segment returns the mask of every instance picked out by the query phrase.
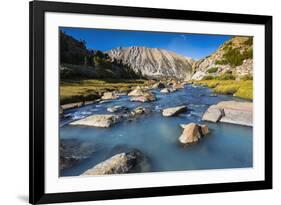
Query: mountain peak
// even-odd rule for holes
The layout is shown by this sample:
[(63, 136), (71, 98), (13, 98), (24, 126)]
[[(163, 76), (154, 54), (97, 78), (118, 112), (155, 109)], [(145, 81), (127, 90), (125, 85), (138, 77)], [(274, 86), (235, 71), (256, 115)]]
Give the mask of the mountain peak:
[(126, 64), (130, 66), (134, 71), (134, 72), (139, 74), (144, 77), (149, 78), (156, 78), (154, 79), (163, 78), (167, 78), (168, 77), (181, 79), (190, 78), (192, 74), (192, 65), (194, 61), (190, 58), (180, 55), (179, 55), (174, 52), (168, 51), (164, 49), (157, 48), (153, 48), (141, 46), (131, 46), (133, 47), (120, 48), (116, 48), (111, 50), (107, 52), (111, 59), (121, 61)]

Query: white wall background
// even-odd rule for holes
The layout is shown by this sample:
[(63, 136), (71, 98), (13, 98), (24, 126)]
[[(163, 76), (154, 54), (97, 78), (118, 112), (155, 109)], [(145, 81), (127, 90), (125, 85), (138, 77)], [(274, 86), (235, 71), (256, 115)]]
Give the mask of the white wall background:
[[(9, 1), (7, 0), (0, 3), (1, 14), (0, 47), (0, 114), (0, 136), (1, 140), (0, 145), (0, 160), (1, 164), (0, 173), (0, 204), (27, 204), (28, 196), (28, 81), (28, 47), (29, 43), (28, 22), (28, 0), (19, 0)], [(143, 204), (198, 204), (235, 205), (245, 203), (277, 204), (281, 199), (280, 189), (281, 187), (280, 172), (280, 142), (280, 120), (278, 117), (281, 113), (280, 105), (281, 101), (279, 87), (281, 88), (281, 82), (279, 78), (281, 73), (281, 65), (280, 60), (281, 46), (280, 42), (281, 30), (281, 15), (279, 2), (275, 0), (258, 1), (244, 0), (235, 0), (231, 1), (221, 0), (195, 0), (191, 1), (177, 0), (168, 1), (164, 0), (138, 0), (71, 0), (74, 2), (81, 2), (101, 4), (164, 8), (177, 9), (211, 11), (273, 15), (274, 20), (273, 29), (273, 56), (274, 60), (273, 64), (274, 74), (273, 78), (274, 98), (274, 190), (228, 193), (208, 194), (181, 196), (118, 200), (80, 203), (78, 204), (111, 204), (115, 205)]]

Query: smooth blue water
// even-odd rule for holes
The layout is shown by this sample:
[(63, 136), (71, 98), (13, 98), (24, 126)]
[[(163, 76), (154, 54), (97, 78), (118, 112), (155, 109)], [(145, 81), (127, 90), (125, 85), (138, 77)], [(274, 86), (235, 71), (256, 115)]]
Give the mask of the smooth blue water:
[[(217, 123), (201, 122), (201, 118), (204, 112), (210, 105), (215, 104), (223, 100), (230, 100), (243, 101), (232, 96), (223, 95), (211, 96), (211, 90), (200, 86), (188, 85), (184, 88), (173, 93), (165, 94), (160, 93), (159, 90), (153, 90), (157, 97), (157, 101), (148, 103), (130, 102), (129, 96), (123, 96), (113, 101), (101, 104), (95, 104), (76, 109), (70, 110), (65, 113), (70, 117), (60, 122), (60, 139), (77, 139), (84, 143), (89, 143), (95, 147), (93, 155), (75, 166), (61, 172), (61, 176), (74, 176), (79, 175), (96, 164), (110, 157), (115, 154), (126, 150), (132, 148), (140, 150), (144, 155), (148, 157), (151, 167), (151, 171), (174, 171), (208, 169), (252, 167), (253, 141), (252, 132), (252, 128), (243, 126), (221, 123)], [(151, 114), (142, 116), (131, 122), (125, 121), (116, 124), (109, 128), (97, 128), (81, 126), (72, 126), (67, 124), (72, 121), (83, 118), (89, 115), (101, 113), (108, 114), (106, 109), (114, 105), (122, 105), (132, 109), (140, 106), (149, 108), (153, 110)], [(212, 131), (198, 143), (186, 146), (179, 145), (178, 138), (183, 130), (179, 125), (188, 123), (193, 122), (207, 124)], [(161, 112), (162, 108), (185, 105), (189, 108), (187, 112), (174, 117), (162, 117)]]

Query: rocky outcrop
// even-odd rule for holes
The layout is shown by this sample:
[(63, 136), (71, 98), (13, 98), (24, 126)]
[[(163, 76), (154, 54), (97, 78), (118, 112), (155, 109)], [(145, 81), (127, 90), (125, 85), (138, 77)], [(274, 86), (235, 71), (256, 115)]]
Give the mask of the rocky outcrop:
[(107, 128), (116, 123), (119, 122), (120, 118), (119, 116), (115, 115), (103, 114), (105, 115), (92, 115), (87, 117), (83, 119), (78, 120), (70, 123), (70, 125), (78, 125), (91, 126), (96, 127)]
[[(132, 151), (130, 152), (125, 152), (117, 154), (106, 160), (96, 165), (92, 168), (83, 173), (82, 175), (98, 175), (117, 174), (121, 174), (139, 172), (150, 171), (148, 170), (144, 170), (144, 165), (146, 160), (142, 153), (138, 151)], [(149, 166), (145, 166), (146, 169)]]
[(190, 123), (181, 127), (185, 128), (184, 129), (182, 134), (179, 138), (180, 143), (184, 144), (188, 144), (193, 143), (199, 141), (202, 137), (206, 135), (210, 132), (207, 126), (205, 125), (201, 125), (193, 123)]
[(160, 79), (169, 77), (172, 78), (183, 79), (187, 78), (190, 79), (193, 73), (192, 66), (194, 61), (191, 59), (169, 51), (157, 48), (153, 48), (133, 46), (134, 47), (120, 48), (116, 48), (109, 51), (107, 53), (113, 61), (119, 61), (129, 66), (136, 74), (147, 78), (154, 79)]
[(202, 118), (202, 120), (214, 122), (222, 122), (235, 124), (248, 126), (252, 126), (253, 124), (253, 103), (251, 102), (247, 102), (227, 101), (222, 101), (216, 105), (214, 105), (210, 106), (204, 114)]
[(185, 106), (179, 106), (177, 107), (173, 107), (164, 109), (162, 113), (163, 116), (168, 117), (176, 115), (187, 111), (187, 107)]

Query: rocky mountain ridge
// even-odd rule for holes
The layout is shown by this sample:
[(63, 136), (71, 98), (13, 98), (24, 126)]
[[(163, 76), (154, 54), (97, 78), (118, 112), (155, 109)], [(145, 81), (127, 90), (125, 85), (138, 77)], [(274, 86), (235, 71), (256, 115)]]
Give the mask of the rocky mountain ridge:
[(113, 49), (107, 52), (107, 53), (112, 60), (120, 61), (124, 64), (128, 65), (135, 73), (146, 78), (160, 79), (170, 77), (168, 78), (187, 79), (191, 78), (193, 72), (192, 67), (194, 60), (190, 58), (177, 54), (173, 52), (162, 49), (156, 48), (152, 48), (137, 46), (133, 46), (125, 48), (120, 48)]

